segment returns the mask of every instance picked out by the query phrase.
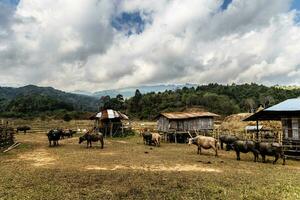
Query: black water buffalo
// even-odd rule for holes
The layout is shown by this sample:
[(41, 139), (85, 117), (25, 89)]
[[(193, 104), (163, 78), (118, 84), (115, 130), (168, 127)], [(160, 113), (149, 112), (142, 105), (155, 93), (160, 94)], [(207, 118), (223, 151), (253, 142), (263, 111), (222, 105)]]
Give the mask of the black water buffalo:
[(58, 130), (54, 129), (56, 130), (50, 130), (47, 135), (49, 143), (50, 148), (52, 145), (51, 145), (53, 141), (53, 146), (57, 146), (59, 145), (58, 141), (60, 140), (61, 136), (61, 132), (62, 131)]
[(244, 153), (252, 152), (254, 156), (254, 162), (256, 162), (257, 161), (259, 152), (257, 148), (256, 147), (256, 143), (254, 141), (250, 141), (246, 140), (247, 141), (238, 140), (233, 143), (233, 147), (236, 152), (237, 160), (240, 160), (240, 154), (241, 152)]
[(223, 145), (225, 142), (226, 146), (226, 151), (228, 151), (232, 149), (233, 149), (233, 143), (238, 140), (238, 137), (231, 135), (221, 135), (219, 138), (222, 151), (223, 149)]
[(256, 147), (261, 155), (262, 157), (262, 162), (265, 162), (265, 157), (268, 156), (273, 156), (275, 157), (275, 161), (274, 159), (273, 164), (275, 164), (280, 156), (283, 160), (283, 165), (285, 165), (285, 157), (282, 144), (277, 143), (273, 143), (261, 142), (259, 143), (258, 143)]
[(84, 136), (79, 137), (79, 143), (80, 145), (83, 141), (87, 141), (87, 148), (90, 147), (92, 147), (92, 142), (95, 142), (100, 141), (101, 145), (101, 149), (103, 149), (104, 145), (104, 143), (103, 134), (99, 132), (100, 133), (92, 133), (88, 132), (83, 135)]
[(201, 148), (208, 149), (212, 148), (215, 152), (215, 156), (218, 156), (217, 148), (218, 144), (218, 142), (215, 138), (211, 137), (203, 136), (200, 135), (193, 138), (189, 138), (188, 144), (190, 145), (193, 144), (197, 146), (198, 148), (197, 154), (201, 154)]
[(32, 129), (30, 128), (32, 127), (26, 126), (19, 126), (19, 128), (18, 126), (16, 130), (18, 134), (19, 131), (23, 131), (25, 135), (27, 131)]
[(151, 145), (152, 139), (152, 133), (148, 131), (146, 131), (142, 133), (144, 144), (146, 144)]

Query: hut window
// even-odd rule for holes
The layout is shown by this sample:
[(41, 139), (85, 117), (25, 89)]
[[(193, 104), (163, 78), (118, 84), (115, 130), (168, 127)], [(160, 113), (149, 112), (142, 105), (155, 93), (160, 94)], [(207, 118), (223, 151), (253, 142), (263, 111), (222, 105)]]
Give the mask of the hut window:
[(293, 137), (292, 124), (292, 119), (282, 119), (282, 123), (284, 134), (286, 139), (291, 138)]
[(299, 138), (298, 135), (299, 137), (298, 128), (299, 125), (298, 124), (298, 119), (292, 119), (292, 134), (293, 132), (292, 137), (293, 139), (297, 139)]

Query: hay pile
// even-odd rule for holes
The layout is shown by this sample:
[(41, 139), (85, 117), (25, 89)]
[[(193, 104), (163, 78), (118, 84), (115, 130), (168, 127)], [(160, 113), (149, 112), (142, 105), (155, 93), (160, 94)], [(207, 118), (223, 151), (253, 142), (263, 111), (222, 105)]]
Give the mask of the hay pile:
[(0, 124), (0, 148), (4, 148), (13, 144), (14, 144), (14, 129), (10, 127), (2, 126)]
[[(240, 113), (238, 114), (234, 114), (229, 116), (225, 118), (219, 127), (219, 129), (221, 132), (240, 133), (245, 131), (245, 127), (248, 126), (255, 126), (256, 124), (256, 122), (247, 122), (241, 121), (253, 114), (249, 113)], [(282, 129), (281, 126), (281, 122), (279, 121), (260, 121), (259, 124), (263, 126), (263, 129), (266, 129), (275, 131), (279, 131)]]

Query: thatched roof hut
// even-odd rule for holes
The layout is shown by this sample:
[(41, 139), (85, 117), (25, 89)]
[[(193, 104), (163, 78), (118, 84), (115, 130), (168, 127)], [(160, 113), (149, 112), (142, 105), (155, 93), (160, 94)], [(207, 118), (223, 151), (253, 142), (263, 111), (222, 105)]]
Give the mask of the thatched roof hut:
[(108, 109), (104, 110), (100, 111), (102, 112), (96, 113), (89, 118), (91, 120), (95, 120), (95, 127), (99, 129), (105, 135), (110, 135), (111, 137), (115, 135), (119, 135), (119, 134), (124, 132), (124, 127), (122, 121), (125, 120), (129, 120), (128, 116), (118, 111), (116, 111), (111, 109)]

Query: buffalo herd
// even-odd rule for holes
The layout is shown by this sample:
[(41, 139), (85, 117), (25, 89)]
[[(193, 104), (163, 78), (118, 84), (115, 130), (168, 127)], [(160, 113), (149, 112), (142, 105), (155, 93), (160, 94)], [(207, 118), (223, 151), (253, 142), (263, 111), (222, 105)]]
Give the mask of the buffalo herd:
[[(223, 145), (226, 144), (226, 151), (233, 150), (236, 152), (236, 158), (237, 160), (241, 160), (240, 153), (247, 153), (252, 152), (254, 157), (254, 161), (255, 163), (258, 159), (259, 155), (260, 154), (262, 158), (262, 162), (266, 162), (266, 156), (273, 156), (276, 158), (273, 162), (274, 165), (280, 157), (283, 161), (283, 166), (285, 163), (285, 157), (283, 147), (282, 145), (276, 142), (268, 143), (270, 142), (257, 142), (250, 140), (240, 140), (238, 137), (230, 135), (221, 135), (219, 138), (221, 146), (221, 149), (223, 149)], [(216, 154), (215, 155), (217, 156), (216, 140), (214, 141), (212, 137), (203, 136), (199, 136), (192, 138), (189, 139), (189, 144), (194, 144), (198, 146), (198, 153), (201, 152), (201, 147), (207, 149), (211, 148), (215, 150)]]
[(74, 134), (77, 132), (70, 129), (65, 130), (61, 129), (53, 129), (51, 130), (47, 133), (48, 140), (49, 142), (49, 146), (58, 146), (59, 144), (58, 142), (60, 139), (69, 138), (73, 137), (73, 133)]
[[(190, 133), (190, 137), (187, 141), (189, 145), (193, 144), (197, 146), (197, 153), (201, 155), (201, 149), (211, 149), (215, 152), (215, 156), (218, 156), (219, 143), (222, 150), (226, 144), (226, 151), (234, 150), (236, 153), (236, 159), (241, 161), (240, 154), (252, 152), (254, 157), (254, 162), (258, 161), (259, 156), (260, 154), (262, 158), (262, 162), (266, 162), (265, 161), (266, 156), (275, 156), (274, 165), (280, 157), (283, 161), (283, 166), (285, 163), (285, 157), (283, 147), (280, 143), (272, 142), (273, 143), (263, 142), (258, 142), (250, 140), (242, 140), (235, 136), (229, 135), (220, 135), (218, 140), (213, 137), (198, 135), (194, 138)], [(49, 142), (49, 146), (57, 146), (60, 139), (64, 139), (66, 137), (71, 138), (76, 131), (70, 129), (66, 130), (58, 129), (53, 129), (48, 132), (47, 135)], [(92, 146), (92, 142), (96, 142), (99, 141), (102, 149), (104, 145), (104, 137), (102, 133), (94, 129), (86, 132), (83, 136), (79, 137), (79, 144), (87, 140), (87, 148)], [(154, 145), (159, 147), (161, 142), (161, 137), (159, 133), (153, 133), (148, 130), (141, 132), (142, 139), (145, 145)]]

